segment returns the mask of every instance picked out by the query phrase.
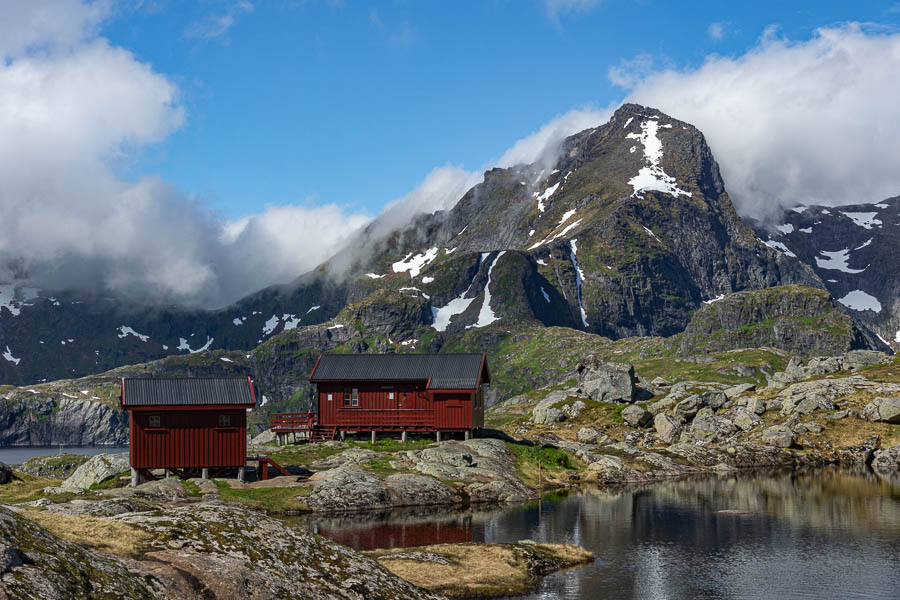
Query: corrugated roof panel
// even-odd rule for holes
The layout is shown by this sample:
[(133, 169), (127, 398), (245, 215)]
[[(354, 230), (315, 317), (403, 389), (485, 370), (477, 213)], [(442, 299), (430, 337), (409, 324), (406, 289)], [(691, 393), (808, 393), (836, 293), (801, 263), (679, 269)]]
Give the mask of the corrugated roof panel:
[(145, 378), (124, 380), (124, 406), (166, 406), (189, 405), (251, 405), (255, 403), (248, 378)]
[(477, 387), (483, 359), (483, 354), (323, 354), (320, 359), (310, 379), (311, 382), (327, 381), (404, 381), (418, 381), (431, 380), (430, 389), (471, 389)]

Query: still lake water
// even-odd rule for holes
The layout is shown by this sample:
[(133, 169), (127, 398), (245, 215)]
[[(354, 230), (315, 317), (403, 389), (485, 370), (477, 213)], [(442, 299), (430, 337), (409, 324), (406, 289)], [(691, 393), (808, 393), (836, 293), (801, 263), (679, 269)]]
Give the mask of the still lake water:
[(855, 474), (838, 470), (820, 470), (802, 473), (719, 476), (665, 482), (630, 490), (590, 489), (547, 497), (541, 503), (490, 511), (471, 510), (447, 514), (423, 511), (394, 512), (377, 515), (309, 518), (309, 527), (357, 550), (448, 542), (510, 542), (524, 539), (578, 544), (592, 550), (598, 557), (594, 564), (546, 576), (539, 590), (520, 599), (705, 599), (856, 598), (897, 600), (900, 596), (900, 479), (886, 480), (869, 473)]
[(68, 446), (27, 446), (22, 446), (18, 447), (4, 447), (0, 448), (0, 461), (10, 465), (20, 465), (29, 459), (34, 457), (55, 455), (61, 452), (64, 453), (84, 455), (93, 455), (107, 453), (114, 453), (127, 452), (129, 447), (103, 446), (90, 446), (84, 447)]

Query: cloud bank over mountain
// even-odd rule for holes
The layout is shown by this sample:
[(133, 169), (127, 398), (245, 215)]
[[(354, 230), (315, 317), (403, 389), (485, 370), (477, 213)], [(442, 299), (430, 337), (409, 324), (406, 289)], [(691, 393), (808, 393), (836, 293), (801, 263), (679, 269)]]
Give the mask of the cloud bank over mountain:
[(610, 71), (613, 79), (628, 88), (628, 101), (653, 106), (697, 126), (705, 135), (720, 165), (729, 192), (741, 214), (765, 217), (782, 205), (789, 207), (799, 203), (838, 204), (875, 202), (900, 193), (900, 82), (900, 33), (871, 25), (849, 24), (817, 30), (810, 40), (798, 42), (780, 37), (776, 28), (768, 28), (755, 47), (739, 57), (709, 56), (699, 68), (654, 70), (639, 60), (640, 71), (629, 78), (619, 66)]
[[(347, 244), (373, 217), (343, 205), (305, 200), (292, 204), (266, 205), (260, 212), (232, 221), (158, 177), (128, 175), (139, 153), (183, 128), (190, 117), (176, 81), (99, 35), (100, 27), (115, 9), (107, 0), (57, 0), (50, 2), (11, 0), (0, 5), (0, 233), (0, 282), (23, 281), (51, 290), (72, 288), (152, 303), (219, 307), (268, 285), (288, 282), (321, 263)], [(749, 52), (735, 57), (711, 56), (697, 68), (656, 70), (646, 55), (617, 66), (609, 74), (628, 91), (626, 100), (651, 105), (698, 126), (707, 136), (740, 213), (761, 216), (778, 206), (809, 202), (837, 204), (877, 200), (900, 193), (900, 102), (900, 34), (854, 25), (819, 30), (811, 40), (792, 43), (769, 30)], [(412, 191), (388, 203), (378, 219), (378, 231), (399, 227), (417, 214), (449, 209), (491, 167), (536, 162), (552, 167), (564, 137), (607, 121), (614, 107), (575, 109), (554, 118), (477, 170), (451, 165), (435, 167)]]

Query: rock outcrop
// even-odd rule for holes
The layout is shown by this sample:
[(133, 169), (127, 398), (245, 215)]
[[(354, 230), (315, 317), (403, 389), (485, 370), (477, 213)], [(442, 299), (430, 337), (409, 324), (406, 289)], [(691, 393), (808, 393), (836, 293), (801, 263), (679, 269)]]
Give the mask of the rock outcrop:
[(130, 471), (129, 454), (127, 452), (114, 454), (98, 454), (79, 466), (68, 478), (63, 481), (61, 487), (65, 489), (82, 490), (89, 489), (92, 485), (99, 484), (112, 477)]
[(893, 397), (889, 398), (876, 398), (873, 402), (869, 403), (863, 408), (862, 415), (866, 420), (876, 422), (882, 422), (896, 424), (900, 424), (900, 397)]
[(0, 446), (48, 446), (55, 445), (78, 446), (121, 446), (128, 444), (128, 418), (126, 413), (103, 402), (87, 399), (72, 399), (59, 394), (46, 395), (19, 389), (8, 394), (8, 399), (0, 395)]

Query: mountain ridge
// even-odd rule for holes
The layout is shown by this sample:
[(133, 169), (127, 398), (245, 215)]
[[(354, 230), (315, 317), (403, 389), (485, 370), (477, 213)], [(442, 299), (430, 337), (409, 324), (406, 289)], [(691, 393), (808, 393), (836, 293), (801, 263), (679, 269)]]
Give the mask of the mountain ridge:
[(616, 339), (644, 335), (669, 336), (682, 332), (703, 303), (729, 293), (795, 284), (823, 289), (827, 286), (810, 266), (780, 249), (766, 245), (735, 211), (706, 140), (697, 128), (650, 108), (626, 103), (616, 111), (608, 123), (565, 138), (552, 169), (545, 162), (492, 169), (449, 210), (415, 217), (407, 226), (386, 232), (385, 223), (371, 223), (355, 244), (289, 284), (268, 287), (228, 307), (212, 311), (143, 308), (129, 315), (121, 306), (91, 306), (71, 295), (12, 298), (7, 285), (0, 297), (0, 382), (21, 383), (75, 376), (182, 353), (214, 349), (253, 350), (284, 331), (314, 348), (347, 346), (347, 351), (376, 347), (395, 351), (439, 350), (463, 333), (490, 326), (491, 340), (535, 327), (569, 327)]

